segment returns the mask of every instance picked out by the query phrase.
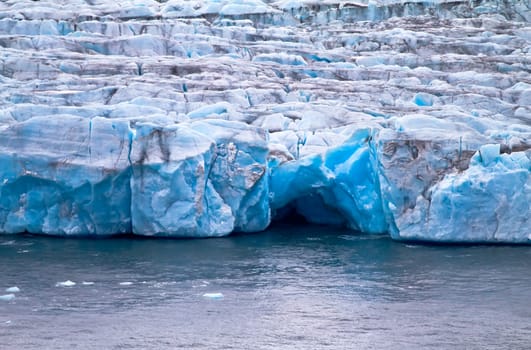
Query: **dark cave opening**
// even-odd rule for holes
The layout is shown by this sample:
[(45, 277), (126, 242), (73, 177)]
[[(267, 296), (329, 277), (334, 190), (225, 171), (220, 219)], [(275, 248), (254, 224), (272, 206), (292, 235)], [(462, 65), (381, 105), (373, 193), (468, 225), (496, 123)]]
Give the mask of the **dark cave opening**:
[(272, 214), (272, 224), (279, 224), (300, 225), (306, 225), (310, 223), (305, 217), (298, 212), (296, 208), (292, 203), (287, 206), (274, 210)]

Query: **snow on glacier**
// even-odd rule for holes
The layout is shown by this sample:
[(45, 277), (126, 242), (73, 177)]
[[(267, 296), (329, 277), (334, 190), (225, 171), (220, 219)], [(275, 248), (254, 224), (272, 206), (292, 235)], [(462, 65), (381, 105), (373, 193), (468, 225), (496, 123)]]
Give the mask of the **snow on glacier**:
[(0, 2), (0, 233), (28, 232), (57, 235), (107, 235), (133, 232), (138, 235), (204, 237), (265, 230), (272, 220), (296, 214), (314, 223), (344, 226), (367, 233), (389, 233), (394, 239), (457, 242), (531, 242), (530, 174), (531, 144), (530, 5), (525, 1), (400, 1), (226, 0), (166, 1), (142, 0), (54, 2), (29, 0)]

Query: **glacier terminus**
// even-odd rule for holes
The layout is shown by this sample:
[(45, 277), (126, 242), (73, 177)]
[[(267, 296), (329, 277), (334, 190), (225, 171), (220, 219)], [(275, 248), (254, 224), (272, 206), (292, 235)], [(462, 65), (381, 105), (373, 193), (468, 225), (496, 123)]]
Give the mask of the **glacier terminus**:
[(531, 4), (524, 0), (341, 1), (337, 0), (189, 0), (51, 1), (8, 0), (0, 2), (0, 234), (32, 233), (65, 236), (102, 236), (131, 233), (146, 236), (191, 237), (225, 236), (233, 232), (261, 232), (273, 222), (295, 215), (311, 223), (346, 227), (368, 234), (389, 234), (393, 239), (414, 241), (531, 243)]

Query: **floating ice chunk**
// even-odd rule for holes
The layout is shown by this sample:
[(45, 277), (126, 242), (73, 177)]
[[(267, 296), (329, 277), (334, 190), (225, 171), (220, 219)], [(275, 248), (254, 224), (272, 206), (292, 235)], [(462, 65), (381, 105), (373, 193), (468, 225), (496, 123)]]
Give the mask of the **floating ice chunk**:
[(76, 285), (76, 282), (70, 281), (72, 280), (68, 280), (63, 282), (58, 282), (56, 283), (56, 287), (71, 287)]
[(203, 294), (203, 297), (210, 299), (220, 299), (224, 298), (224, 295), (221, 293), (207, 293)]
[(5, 290), (6, 292), (11, 293), (15, 293), (20, 292), (20, 289), (16, 286), (12, 286), (14, 287), (10, 287)]
[(119, 285), (124, 286), (128, 286), (133, 285), (133, 282), (127, 281), (123, 282), (120, 282)]
[(151, 282), (143, 281), (142, 284), (148, 284), (155, 288), (164, 288), (164, 287), (176, 285), (177, 283), (176, 281), (172, 281), (156, 282)]
[(0, 295), (0, 301), (10, 301), (15, 299), (15, 294), (7, 294), (3, 295)]
[(85, 286), (90, 285), (94, 285), (94, 282), (87, 281), (83, 281), (82, 284), (83, 285), (87, 285)]

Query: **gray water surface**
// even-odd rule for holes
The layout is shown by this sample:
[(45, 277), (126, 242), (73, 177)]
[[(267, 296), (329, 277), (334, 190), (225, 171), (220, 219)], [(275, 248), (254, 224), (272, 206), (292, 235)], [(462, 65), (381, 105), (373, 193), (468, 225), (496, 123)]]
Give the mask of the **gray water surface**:
[[(264, 233), (205, 240), (166, 240), (121, 238), (94, 240), (15, 236), (0, 236), (0, 295), (9, 294), (5, 289), (14, 286), (21, 288), (12, 301), (0, 301), (0, 349), (364, 349), (529, 349), (531, 345), (531, 246), (437, 246), (397, 243), (384, 236), (370, 236), (321, 227), (290, 227), (282, 226)], [(69, 288), (56, 284), (69, 280), (77, 283)]]

